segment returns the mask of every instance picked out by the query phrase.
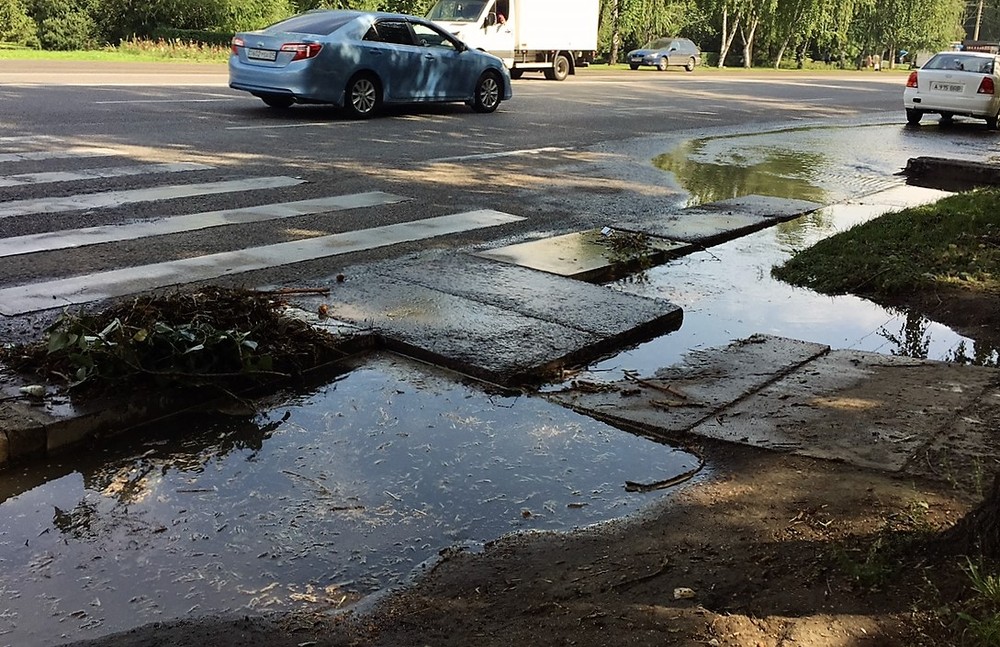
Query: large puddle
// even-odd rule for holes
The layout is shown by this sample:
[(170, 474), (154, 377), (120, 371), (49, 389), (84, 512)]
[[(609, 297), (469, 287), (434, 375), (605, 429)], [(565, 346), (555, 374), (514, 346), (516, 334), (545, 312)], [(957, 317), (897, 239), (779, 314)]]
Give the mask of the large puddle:
[(221, 417), (173, 422), (143, 434), (143, 440), (3, 475), (0, 507), (0, 645), (49, 645), (110, 633), (158, 620), (209, 613), (344, 607), (373, 592), (406, 581), (413, 569), (452, 544), (475, 544), (518, 530), (565, 530), (632, 513), (660, 495), (625, 491), (625, 481), (648, 483), (673, 477), (699, 465), (695, 456), (618, 430), (537, 398), (493, 396), (404, 360), (378, 356), (336, 382), (250, 419)]
[[(590, 368), (595, 378), (617, 379), (623, 369), (647, 374), (680, 361), (692, 349), (720, 346), (755, 333), (766, 333), (827, 344), (836, 349), (849, 349), (992, 366), (1000, 362), (1000, 349), (983, 347), (945, 326), (911, 313), (888, 309), (854, 296), (826, 296), (772, 279), (770, 269), (822, 239), (891, 210), (932, 202), (947, 193), (904, 185), (902, 179), (887, 174), (894, 163), (899, 170), (908, 156), (957, 149), (964, 153), (993, 143), (977, 130), (947, 132), (947, 139), (932, 133), (882, 125), (875, 127), (791, 129), (743, 136), (692, 140), (653, 160), (658, 167), (674, 174), (679, 184), (690, 193), (690, 205), (753, 194), (839, 203), (801, 218), (684, 257), (614, 284), (614, 288), (635, 294), (666, 299), (684, 308), (684, 320), (680, 330), (625, 351)], [(864, 147), (846, 145), (849, 139), (861, 137), (866, 142)], [(850, 200), (848, 196), (868, 194), (865, 198)]]

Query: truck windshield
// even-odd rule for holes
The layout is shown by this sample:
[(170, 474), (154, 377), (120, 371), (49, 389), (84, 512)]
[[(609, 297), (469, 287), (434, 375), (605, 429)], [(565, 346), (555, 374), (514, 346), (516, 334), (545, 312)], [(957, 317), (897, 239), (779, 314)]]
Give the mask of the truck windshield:
[(428, 19), (436, 21), (443, 21), (470, 22), (477, 21), (488, 1), (489, 0), (439, 0), (427, 15)]

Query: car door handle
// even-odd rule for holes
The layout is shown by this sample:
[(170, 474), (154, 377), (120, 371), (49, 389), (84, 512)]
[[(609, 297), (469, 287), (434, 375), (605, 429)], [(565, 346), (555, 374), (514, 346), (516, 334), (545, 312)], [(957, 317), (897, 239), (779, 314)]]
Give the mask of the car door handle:
[(427, 53), (429, 54), (425, 54), (424, 57), (426, 59), (432, 60), (436, 58), (433, 54)]

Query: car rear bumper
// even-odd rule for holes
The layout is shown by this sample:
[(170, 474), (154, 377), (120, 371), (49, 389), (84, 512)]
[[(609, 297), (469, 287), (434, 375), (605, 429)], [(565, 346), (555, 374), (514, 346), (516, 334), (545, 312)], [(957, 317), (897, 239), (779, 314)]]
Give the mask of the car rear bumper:
[(229, 87), (236, 89), (246, 91), (256, 96), (265, 95), (276, 95), (291, 96), (298, 100), (306, 102), (341, 103), (343, 92), (331, 92), (331, 84), (321, 84), (316, 82), (317, 75), (307, 66), (270, 67), (245, 63), (234, 56), (229, 60)]
[(1000, 97), (993, 95), (978, 95), (971, 97), (963, 95), (952, 96), (946, 93), (934, 92), (924, 92), (917, 89), (907, 88), (904, 94), (904, 108), (936, 113), (944, 112), (953, 114), (980, 118), (984, 118), (996, 116), (1000, 107)]

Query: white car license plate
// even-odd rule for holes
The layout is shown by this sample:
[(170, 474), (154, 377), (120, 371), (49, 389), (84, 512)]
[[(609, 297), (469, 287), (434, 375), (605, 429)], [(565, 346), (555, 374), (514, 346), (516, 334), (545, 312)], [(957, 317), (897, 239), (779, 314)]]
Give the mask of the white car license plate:
[(252, 59), (259, 60), (276, 61), (277, 51), (251, 48), (247, 50), (247, 58)]
[(964, 90), (964, 84), (950, 83), (932, 82), (930, 86), (933, 91), (962, 93)]

